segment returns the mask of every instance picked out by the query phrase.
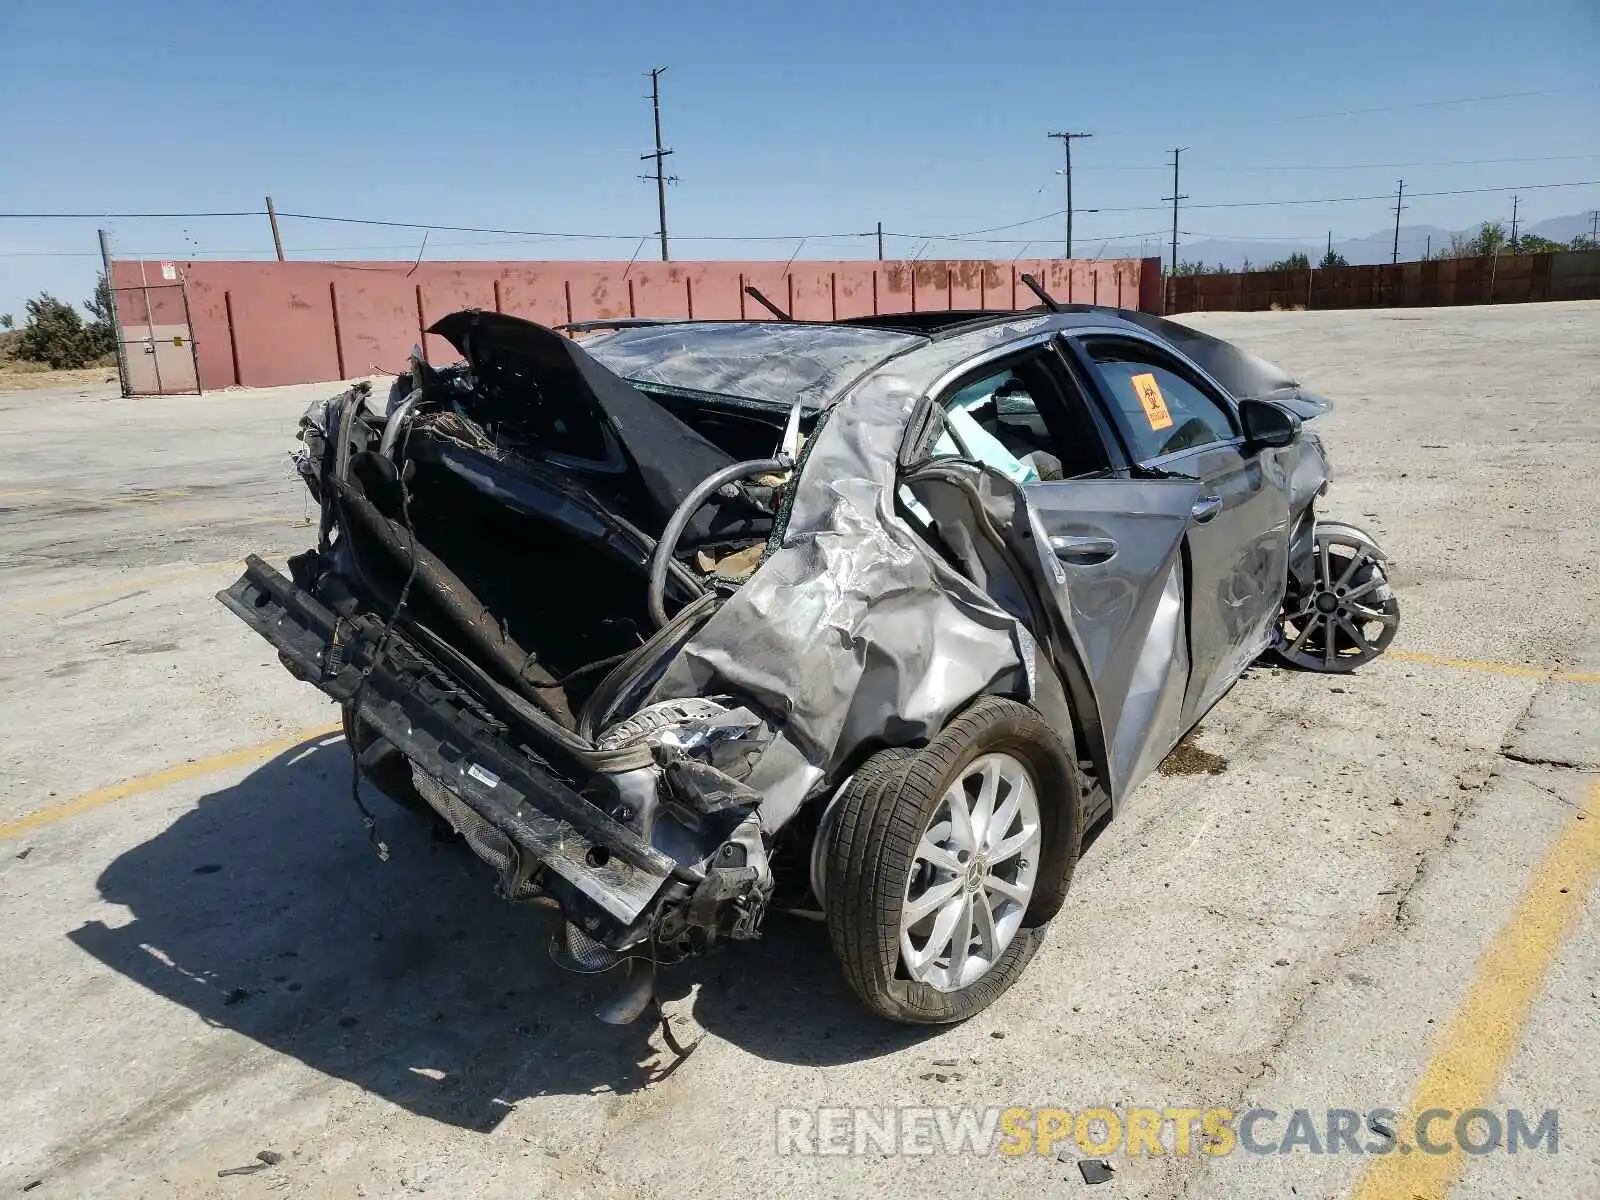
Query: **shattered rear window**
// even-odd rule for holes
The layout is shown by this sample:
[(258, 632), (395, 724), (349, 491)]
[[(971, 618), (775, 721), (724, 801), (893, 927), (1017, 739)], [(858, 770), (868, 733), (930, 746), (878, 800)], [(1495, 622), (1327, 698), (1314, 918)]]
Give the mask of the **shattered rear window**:
[(582, 339), (582, 347), (603, 365), (635, 383), (736, 397), (788, 407), (797, 400), (809, 407), (823, 408), (859, 377), (893, 355), (928, 340), (922, 336), (896, 331), (857, 327), (775, 322), (680, 324), (625, 329)]

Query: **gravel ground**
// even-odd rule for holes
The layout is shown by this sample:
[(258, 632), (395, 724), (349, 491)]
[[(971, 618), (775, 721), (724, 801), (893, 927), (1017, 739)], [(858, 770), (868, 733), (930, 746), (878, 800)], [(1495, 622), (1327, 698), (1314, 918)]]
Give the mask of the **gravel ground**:
[[(972, 1023), (935, 1031), (890, 1028), (865, 1016), (846, 992), (818, 926), (775, 918), (762, 941), (671, 972), (662, 990), (679, 1040), (702, 1039), (678, 1066), (648, 1022), (615, 1031), (590, 1016), (608, 985), (562, 975), (546, 959), (549, 917), (496, 903), (477, 864), (383, 807), (391, 861), (377, 862), (349, 802), (344, 745), (325, 733), (338, 714), (211, 598), (250, 551), (275, 560), (310, 543), (310, 507), (287, 461), (296, 416), (325, 386), (125, 401), (95, 387), (0, 395), (0, 782), (0, 1041), (8, 1084), (0, 1098), (0, 1193), (32, 1196), (584, 1196), (1055, 1195), (1084, 1188), (1070, 1139), (1065, 1154), (780, 1154), (779, 1130), (814, 1121), (818, 1106), (1272, 1108), (1260, 1138), (1277, 1143), (1291, 1110), (1406, 1108), (1441, 1056), (1467, 1045), (1486, 1108), (1560, 1109), (1560, 1153), (1474, 1155), (1459, 1163), (1458, 1196), (1600, 1194), (1600, 945), (1586, 876), (1561, 855), (1594, 791), (1600, 748), (1600, 303), (1388, 312), (1207, 314), (1193, 322), (1286, 365), (1339, 406), (1318, 424), (1336, 468), (1325, 512), (1369, 527), (1392, 552), (1405, 618), (1392, 654), (1348, 679), (1255, 667), (1085, 854), (1066, 908), (1022, 983)], [(1398, 1195), (1361, 1176), (1374, 1160), (1351, 1154), (1132, 1155), (1116, 1149), (1107, 1196)], [(1479, 975), (1503, 941), (1552, 965)], [(1543, 896), (1550, 853), (1579, 889)], [(218, 1178), (266, 1149), (284, 1157), (254, 1174)], [(1483, 1002), (1491, 1030), (1458, 1020)]]

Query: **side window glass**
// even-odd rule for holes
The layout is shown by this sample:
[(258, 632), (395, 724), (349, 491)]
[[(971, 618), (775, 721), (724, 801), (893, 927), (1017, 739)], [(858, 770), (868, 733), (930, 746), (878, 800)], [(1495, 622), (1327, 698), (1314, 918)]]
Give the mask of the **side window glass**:
[(1121, 425), (1129, 437), (1135, 457), (1142, 461), (1231, 439), (1237, 434), (1231, 414), (1205, 391), (1162, 363), (1160, 356), (1137, 344), (1094, 340), (1086, 345), (1104, 386), (1117, 407)]
[(1031, 390), (1015, 370), (1007, 367), (961, 386), (943, 400), (946, 428), (934, 448), (934, 457), (955, 456), (976, 459), (996, 468), (1018, 482), (1030, 482), (1059, 473), (1059, 464), (1052, 452), (1052, 440)]

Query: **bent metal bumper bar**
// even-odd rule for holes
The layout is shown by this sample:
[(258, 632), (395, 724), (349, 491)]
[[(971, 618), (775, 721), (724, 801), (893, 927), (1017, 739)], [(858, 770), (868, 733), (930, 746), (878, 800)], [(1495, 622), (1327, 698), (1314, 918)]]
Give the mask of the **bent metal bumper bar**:
[[(242, 577), (216, 597), (276, 648), (288, 669), (342, 704), (356, 694), (363, 670), (372, 666), (362, 697), (362, 718), (412, 762), (503, 833), (525, 858), (545, 866), (607, 917), (625, 927), (634, 923), (678, 870), (674, 862), (518, 750), (505, 736), (509, 727), (395, 630), (379, 662), (373, 662), (380, 631), (376, 618), (343, 619), (253, 554)], [(600, 923), (568, 911), (592, 932)]]

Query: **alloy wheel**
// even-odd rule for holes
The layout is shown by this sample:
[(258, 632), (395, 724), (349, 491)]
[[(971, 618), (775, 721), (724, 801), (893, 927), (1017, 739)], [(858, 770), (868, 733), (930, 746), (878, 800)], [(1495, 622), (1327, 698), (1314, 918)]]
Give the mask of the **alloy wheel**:
[(944, 793), (916, 847), (901, 913), (899, 937), (902, 968), (911, 979), (950, 993), (977, 981), (998, 961), (1018, 931), (1031, 900), (1038, 869), (1042, 838), (1038, 792), (1025, 765), (1007, 753), (991, 752), (975, 758)]
[(1365, 542), (1336, 530), (1319, 530), (1315, 537), (1315, 563), (1311, 585), (1286, 596), (1274, 643), (1276, 652), (1295, 666), (1321, 672), (1346, 672), (1377, 658), (1391, 643), (1399, 624), (1399, 603), (1388, 583), (1382, 560)]

